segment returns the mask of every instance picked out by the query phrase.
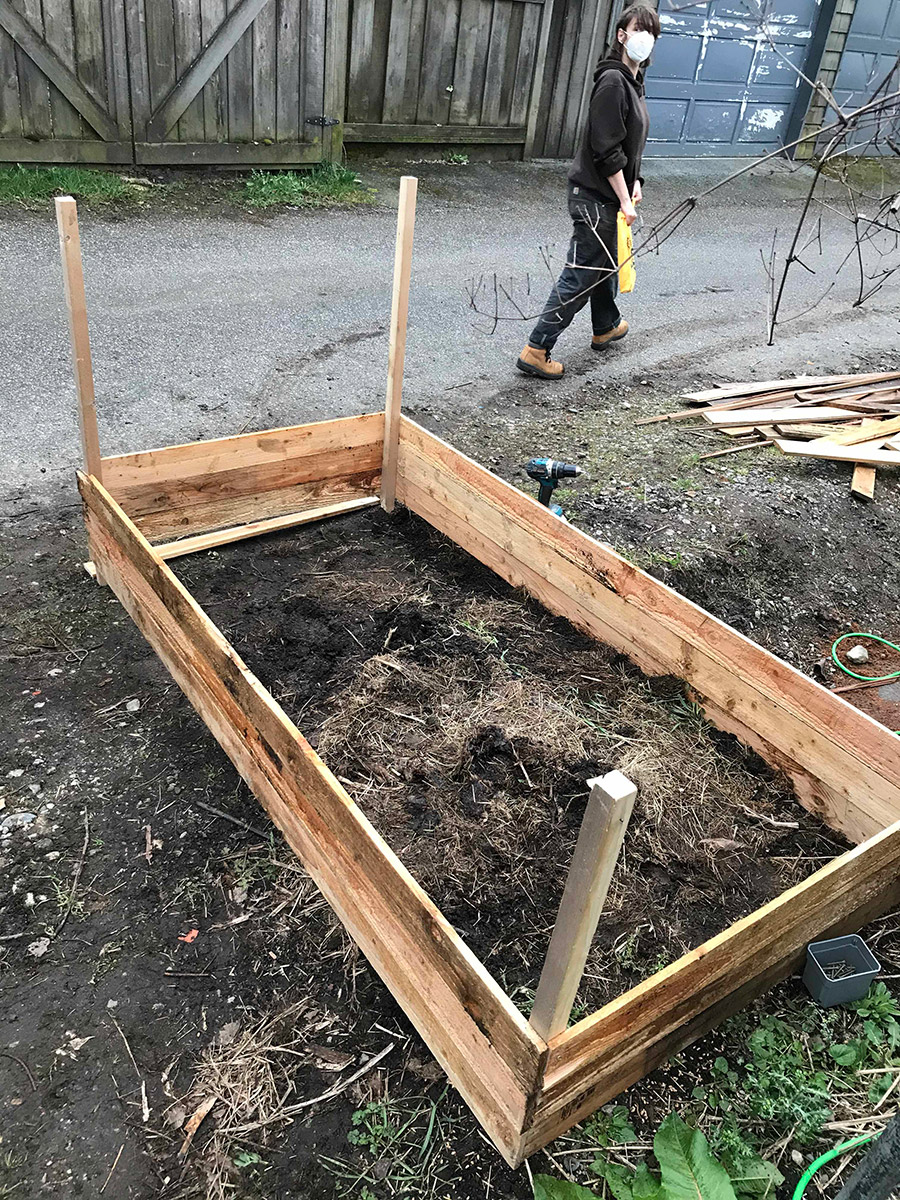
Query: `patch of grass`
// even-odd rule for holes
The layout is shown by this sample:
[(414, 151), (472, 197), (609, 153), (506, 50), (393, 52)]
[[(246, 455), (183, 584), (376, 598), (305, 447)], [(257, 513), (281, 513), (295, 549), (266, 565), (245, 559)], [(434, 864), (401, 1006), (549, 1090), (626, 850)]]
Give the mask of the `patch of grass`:
[(255, 208), (268, 208), (280, 205), (299, 207), (320, 207), (340, 204), (349, 205), (372, 203), (375, 192), (362, 186), (362, 182), (355, 172), (339, 164), (324, 163), (305, 171), (253, 171), (243, 185), (243, 202)]
[(17, 203), (29, 208), (41, 206), (54, 197), (60, 195), (71, 195), (77, 199), (105, 203), (137, 200), (145, 189), (139, 184), (115, 173), (83, 167), (64, 166), (32, 167), (17, 166), (0, 168), (0, 205)]

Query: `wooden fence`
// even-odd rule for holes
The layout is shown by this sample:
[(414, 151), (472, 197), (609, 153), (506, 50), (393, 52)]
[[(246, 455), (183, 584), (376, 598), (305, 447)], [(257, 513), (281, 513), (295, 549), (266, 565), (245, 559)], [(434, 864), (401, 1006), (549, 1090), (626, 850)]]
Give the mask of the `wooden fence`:
[(115, 163), (284, 164), (336, 159), (344, 142), (506, 143), (531, 153), (554, 0), (0, 0), (0, 160)]

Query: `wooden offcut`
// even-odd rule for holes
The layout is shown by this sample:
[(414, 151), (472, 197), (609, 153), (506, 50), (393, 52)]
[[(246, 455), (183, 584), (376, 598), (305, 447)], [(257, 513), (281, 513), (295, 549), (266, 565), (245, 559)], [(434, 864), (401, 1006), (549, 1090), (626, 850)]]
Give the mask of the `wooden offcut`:
[(417, 188), (417, 178), (404, 176), (400, 183), (390, 330), (388, 376), (385, 412), (383, 457), (381, 483), (381, 503), (386, 512), (392, 512), (395, 502), (400, 419), (407, 330), (412, 251), (414, 231)]
[(94, 386), (79, 230), (75, 200), (69, 196), (56, 198), (55, 204), (64, 282), (64, 290), (69, 327), (83, 459), (86, 470), (98, 479), (102, 479), (102, 472), (95, 402)]
[[(900, 742), (890, 730), (687, 600), (402, 414), (382, 412), (104, 458), (78, 477), (97, 580), (108, 583), (274, 822), (510, 1166), (519, 1163), (798, 967), (809, 941), (853, 930), (900, 903)], [(858, 846), (570, 1028), (564, 1028), (633, 797), (624, 783), (613, 793), (614, 807), (586, 819), (564, 893), (532, 1022), (528, 1021), (412, 877), (314, 750), (174, 574), (164, 559), (291, 526), (303, 519), (328, 519), (382, 499), (382, 463), (390, 439), (395, 448), (393, 497), (499, 575), (652, 675), (678, 675), (711, 722), (757, 752), (792, 782), (799, 802)], [(866, 448), (834, 446), (831, 453), (850, 461)]]
[(637, 792), (635, 786), (620, 772), (614, 771), (601, 778), (589, 780), (590, 794), (530, 1017), (531, 1026), (547, 1041), (564, 1031), (567, 1025), (626, 832)]

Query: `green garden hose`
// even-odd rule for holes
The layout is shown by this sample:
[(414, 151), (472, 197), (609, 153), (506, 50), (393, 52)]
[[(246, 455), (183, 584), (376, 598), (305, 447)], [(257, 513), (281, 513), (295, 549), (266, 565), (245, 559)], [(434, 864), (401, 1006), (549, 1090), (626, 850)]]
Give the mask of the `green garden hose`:
[(900, 670), (882, 676), (872, 677), (859, 674), (849, 668), (838, 658), (837, 651), (838, 646), (847, 639), (869, 639), (886, 646), (900, 654), (900, 646), (878, 635), (870, 633), (861, 633), (851, 632), (841, 636), (833, 643), (831, 653), (834, 662), (844, 672), (854, 678), (866, 682), (883, 682), (900, 678)]
[(838, 1145), (817, 1158), (809, 1167), (799, 1181), (793, 1195), (792, 1200), (800, 1200), (805, 1195), (807, 1186), (819, 1169), (837, 1157), (871, 1141), (878, 1135), (875, 1134), (867, 1134)]

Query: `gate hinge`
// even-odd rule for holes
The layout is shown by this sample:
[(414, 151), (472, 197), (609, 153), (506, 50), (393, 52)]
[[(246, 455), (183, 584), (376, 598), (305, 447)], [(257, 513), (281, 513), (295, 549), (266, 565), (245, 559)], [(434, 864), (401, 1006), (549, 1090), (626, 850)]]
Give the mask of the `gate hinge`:
[(339, 119), (329, 117), (322, 115), (307, 118), (305, 123), (325, 127), (330, 127), (338, 125), (341, 123)]

